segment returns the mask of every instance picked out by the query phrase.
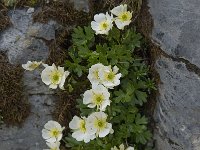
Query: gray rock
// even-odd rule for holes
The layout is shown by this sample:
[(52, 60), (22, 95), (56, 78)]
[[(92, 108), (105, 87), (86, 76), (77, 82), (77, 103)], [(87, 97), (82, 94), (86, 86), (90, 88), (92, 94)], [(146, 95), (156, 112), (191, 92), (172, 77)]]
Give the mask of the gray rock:
[(51, 40), (55, 39), (55, 35), (56, 23), (54, 21), (50, 21), (48, 24), (34, 23), (33, 26), (30, 26), (27, 32), (28, 35), (31, 36), (39, 38), (42, 38), (46, 40)]
[(200, 114), (199, 116), (200, 108), (200, 103), (199, 99), (200, 91), (199, 89), (200, 85), (200, 77), (194, 73), (188, 71), (184, 63), (175, 62), (169, 59), (162, 57), (156, 62), (156, 68), (160, 76), (162, 84), (159, 85), (159, 93), (160, 93), (155, 111), (155, 116), (154, 116), (157, 126), (155, 137), (157, 141), (157, 146), (158, 150), (200, 150)]
[(34, 13), (35, 9), (31, 7), (29, 9), (28, 7), (27, 13), (29, 14)]
[(43, 128), (44, 124), (48, 121), (52, 119), (51, 114), (52, 109), (53, 111), (53, 104), (50, 108), (50, 106), (44, 106), (45, 102), (47, 99), (52, 101), (52, 104), (56, 97), (47, 95), (34, 95), (29, 97), (29, 101), (30, 101), (32, 106), (31, 113), (31, 114), (27, 119), (22, 128), (12, 127), (6, 128), (8, 127), (2, 127), (4, 128), (0, 130), (0, 148), (3, 150), (19, 150), (17, 149), (24, 150), (42, 150), (43, 148), (47, 148), (45, 141), (42, 137), (41, 131)]
[(87, 12), (89, 12), (89, 4), (88, 0), (71, 0), (69, 1), (74, 3), (75, 10), (76, 9), (80, 11), (81, 10)]
[(200, 0), (149, 0), (150, 11), (154, 20), (153, 39), (160, 44), (162, 49), (168, 54), (174, 57), (187, 59), (190, 63), (194, 64), (200, 68), (200, 58), (199, 60), (200, 54), (200, 27), (199, 29), (200, 23), (200, 10), (199, 8), (200, 4)]
[(10, 63), (14, 64), (18, 64), (25, 63), (29, 60), (38, 60), (38, 61), (47, 59), (48, 55), (48, 47), (43, 40), (50, 40), (55, 39), (55, 31), (58, 27), (54, 21), (51, 21), (46, 24), (36, 23), (33, 24), (32, 17), (25, 9), (20, 10), (10, 11), (9, 13), (13, 26), (2, 33), (1, 32), (0, 41), (0, 49), (7, 52)]
[[(0, 131), (0, 150), (41, 150), (47, 147), (45, 141), (42, 137), (41, 131), (44, 125), (47, 121), (52, 120), (51, 112), (52, 113), (56, 96), (53, 95), (54, 91), (49, 89), (41, 80), (40, 74), (43, 68), (42, 66), (34, 71), (24, 71), (23, 81), (24, 87), (24, 93), (28, 98), (30, 102), (31, 106), (31, 112), (29, 116), (21, 128), (15, 127), (3, 127)], [(47, 24), (41, 24), (37, 23), (33, 24), (32, 19), (31, 13), (29, 13), (24, 9), (20, 10), (10, 11), (9, 14), (13, 24), (14, 25), (0, 34), (0, 51), (6, 52), (10, 63), (15, 64), (20, 64), (25, 63), (29, 60), (45, 61), (47, 58), (49, 53), (49, 49), (44, 40), (50, 40), (55, 39), (55, 31), (57, 27), (55, 22), (51, 21)]]

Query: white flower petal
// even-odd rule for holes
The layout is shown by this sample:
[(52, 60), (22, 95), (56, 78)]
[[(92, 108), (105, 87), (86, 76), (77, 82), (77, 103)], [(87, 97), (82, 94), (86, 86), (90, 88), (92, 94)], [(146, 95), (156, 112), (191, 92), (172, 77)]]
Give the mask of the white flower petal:
[(74, 130), (79, 128), (80, 121), (82, 120), (82, 119), (76, 116), (74, 116), (72, 120), (69, 124), (70, 129), (74, 129)]
[(90, 90), (85, 91), (85, 93), (83, 95), (83, 104), (90, 104), (92, 101), (93, 94), (92, 89)]
[(49, 142), (46, 143), (49, 148), (55, 150), (61, 150), (59, 149), (60, 145), (60, 142), (48, 143)]
[(123, 30), (125, 25), (124, 22), (123, 22), (118, 19), (116, 19), (115, 22), (116, 25), (118, 29), (119, 29)]
[(91, 108), (95, 108), (96, 106), (96, 104), (89, 104), (88, 107)]
[(106, 130), (104, 130), (99, 133), (99, 137), (104, 137), (109, 134), (111, 129), (112, 129), (112, 124), (111, 123), (107, 123), (107, 127), (104, 129)]
[(49, 88), (54, 89), (55, 89), (59, 86), (56, 84), (51, 84), (49, 87)]
[(45, 129), (43, 129), (42, 132), (42, 137), (45, 139), (49, 139), (50, 137), (49, 131)]
[(113, 14), (117, 16), (121, 14), (123, 11), (124, 10), (123, 5), (119, 5), (121, 6), (118, 6), (112, 9), (111, 12)]
[(97, 30), (99, 30), (99, 24), (97, 22), (93, 21), (91, 23), (91, 28), (96, 31)]
[(53, 143), (57, 141), (58, 140), (54, 137), (52, 137), (50, 138), (45, 140), (49, 143)]
[(85, 134), (79, 130), (77, 131), (73, 133), (72, 132), (72, 137), (76, 139), (78, 141), (83, 141), (85, 136)]
[(98, 23), (103, 21), (106, 20), (105, 14), (101, 13), (100, 14), (96, 14), (94, 17), (94, 20)]
[(120, 150), (124, 150), (125, 148), (124, 144), (123, 143), (119, 146)]
[(60, 89), (64, 90), (64, 84), (66, 79), (70, 73), (69, 71), (65, 71), (63, 75), (60, 83), (59, 86)]
[(129, 147), (125, 150), (134, 150), (134, 147)]

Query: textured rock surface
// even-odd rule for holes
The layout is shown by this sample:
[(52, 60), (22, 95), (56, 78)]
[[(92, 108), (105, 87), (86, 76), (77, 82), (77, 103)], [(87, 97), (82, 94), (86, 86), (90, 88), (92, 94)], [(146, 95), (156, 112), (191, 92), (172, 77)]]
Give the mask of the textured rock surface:
[[(160, 44), (162, 50), (169, 55), (170, 58), (166, 58), (163, 56), (157, 61), (155, 67), (160, 75), (161, 83), (159, 86), (159, 94), (154, 116), (156, 123), (156, 127), (154, 136), (156, 140), (156, 146), (158, 150), (200, 150), (200, 77), (193, 72), (200, 73), (200, 34), (200, 0), (149, 0), (150, 11), (154, 22), (152, 37), (156, 43)], [(193, 67), (188, 70), (185, 63), (189, 66), (196, 65), (196, 67)], [(175, 59), (169, 59), (174, 57)]]
[(200, 115), (199, 116), (200, 110), (200, 103), (199, 98), (200, 92), (199, 87), (200, 89), (200, 77), (194, 73), (188, 71), (184, 63), (175, 62), (169, 59), (162, 57), (158, 61), (157, 59), (156, 68), (160, 76), (160, 78), (162, 83), (159, 87), (160, 96), (159, 97), (156, 109), (155, 120), (158, 125), (158, 129), (156, 134), (158, 134), (156, 138), (159, 140), (158, 145), (158, 150), (167, 150), (174, 149), (183, 150), (181, 149), (188, 150), (194, 149), (196, 150), (200, 149)]
[(27, 60), (45, 60), (48, 56), (48, 48), (45, 43), (42, 39), (48, 40), (55, 39), (55, 35), (56, 23), (52, 21), (47, 24), (33, 23), (32, 20), (32, 14), (27, 12), (26, 10), (16, 10), (14, 11), (10, 11), (9, 13), (13, 26), (7, 30), (2, 33), (0, 39), (0, 49), (7, 52), (8, 56), (10, 62), (14, 64), (19, 63), (26, 63)]
[(89, 12), (89, 6), (88, 2), (89, 4), (88, 0), (71, 0), (69, 1), (74, 3), (74, 7), (78, 10), (82, 10), (86, 12)]
[(198, 0), (149, 0), (150, 11), (152, 15), (154, 20), (154, 24), (153, 37), (157, 42), (161, 44), (162, 49), (167, 53), (175, 57), (181, 57), (186, 59), (197, 66), (200, 67), (200, 41), (200, 8), (199, 10), (200, 5), (200, 1)]
[[(54, 102), (56, 98), (53, 94), (53, 91), (46, 86), (42, 82), (40, 76), (41, 68), (32, 72), (24, 71), (24, 79), (23, 77), (24, 85), (24, 92), (31, 104), (31, 113), (29, 117), (25, 121), (25, 122), (21, 128), (13, 127), (3, 127), (0, 131), (0, 150), (41, 150), (47, 147), (44, 140), (42, 139), (41, 132), (43, 126), (47, 121), (52, 119), (51, 114), (53, 110)], [(6, 52), (9, 59), (10, 63), (16, 64), (20, 64), (25, 63), (29, 60), (44, 60), (48, 57), (49, 51), (48, 47), (44, 41), (54, 40), (55, 38), (56, 23), (51, 21), (47, 24), (32, 23), (32, 15), (29, 11), (27, 14), (27, 10), (23, 9), (24, 10), (18, 10), (12, 11), (11, 10), (9, 14), (13, 25), (11, 27), (0, 34), (0, 50)]]

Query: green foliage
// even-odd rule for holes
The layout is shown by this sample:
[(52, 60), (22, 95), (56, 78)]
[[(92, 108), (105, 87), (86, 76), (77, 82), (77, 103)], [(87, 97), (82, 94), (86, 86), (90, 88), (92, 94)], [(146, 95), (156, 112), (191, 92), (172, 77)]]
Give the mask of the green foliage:
[[(121, 31), (116, 28), (114, 28), (110, 31), (108, 36), (99, 36), (96, 39), (94, 33), (90, 27), (85, 27), (83, 28), (79, 27), (74, 29), (72, 36), (72, 45), (69, 49), (69, 53), (70, 59), (66, 61), (66, 66), (75, 77), (87, 76), (89, 67), (97, 63), (101, 63), (105, 65), (117, 66), (122, 74), (123, 76), (121, 80), (120, 86), (116, 87), (115, 90), (110, 91), (112, 104), (107, 108), (106, 112), (108, 115), (108, 122), (112, 123), (115, 132), (103, 138), (98, 138), (86, 144), (83, 142), (78, 142), (69, 135), (65, 140), (67, 147), (71, 147), (72, 150), (83, 150), (87, 149), (96, 150), (109, 150), (116, 145), (120, 145), (122, 143), (127, 143), (132, 144), (135, 148), (137, 150), (141, 149), (151, 137), (151, 132), (147, 129), (148, 119), (144, 116), (140, 114), (140, 110), (144, 103), (147, 102), (147, 98), (150, 91), (155, 88), (153, 81), (149, 79), (149, 68), (138, 55), (135, 54), (135, 49), (140, 47), (142, 36), (136, 32), (135, 28), (129, 29), (125, 31)], [(90, 109), (82, 103), (82, 99), (77, 99), (78, 104), (77, 106), (80, 110), (80, 116), (87, 116), (96, 110)]]
[(10, 7), (14, 6), (17, 2), (17, 0), (3, 0), (4, 5)]

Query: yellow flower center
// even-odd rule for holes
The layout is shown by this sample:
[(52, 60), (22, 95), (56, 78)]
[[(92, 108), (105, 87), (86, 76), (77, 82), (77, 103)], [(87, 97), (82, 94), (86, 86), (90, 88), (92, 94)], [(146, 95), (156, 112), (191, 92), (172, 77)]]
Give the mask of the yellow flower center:
[(60, 132), (59, 130), (55, 128), (56, 129), (52, 129), (50, 132), (51, 136), (54, 137), (59, 137), (57, 136), (61, 133)]
[(50, 74), (51, 82), (54, 84), (58, 84), (59, 81), (61, 77), (62, 76), (60, 72), (56, 71), (52, 72), (51, 76)]
[(94, 97), (94, 103), (97, 105), (101, 105), (104, 100), (104, 95), (100, 94), (95, 94)]
[(29, 67), (29, 68), (34, 69), (38, 67), (40, 65), (36, 63), (32, 63)]
[(95, 123), (95, 127), (100, 130), (104, 129), (106, 126), (106, 120), (104, 119), (96, 119)]
[(98, 79), (99, 78), (98, 71), (99, 70), (97, 70), (93, 72), (96, 79)]
[(105, 79), (109, 81), (113, 81), (113, 80), (115, 76), (116, 75), (112, 72), (108, 72), (110, 73), (105, 74)]
[(100, 29), (103, 30), (108, 30), (106, 29), (110, 26), (109, 25), (106, 21), (104, 23), (103, 21), (100, 25)]
[(86, 132), (85, 121), (83, 119), (80, 123), (80, 129), (82, 132)]
[(119, 18), (122, 22), (129, 21), (130, 20), (132, 16), (130, 12), (128, 10), (127, 12), (123, 12), (120, 16), (119, 14)]

